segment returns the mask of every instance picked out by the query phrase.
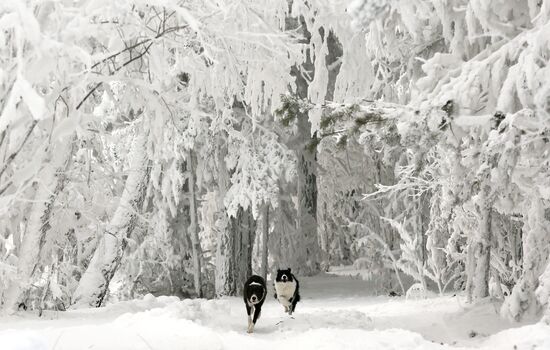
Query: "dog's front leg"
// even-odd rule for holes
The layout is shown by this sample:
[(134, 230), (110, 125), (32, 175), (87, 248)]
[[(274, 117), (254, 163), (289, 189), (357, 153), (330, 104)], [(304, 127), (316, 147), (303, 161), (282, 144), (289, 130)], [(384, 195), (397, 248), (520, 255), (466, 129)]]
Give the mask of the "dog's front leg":
[(253, 318), (252, 318), (255, 313), (255, 307), (253, 306), (251, 306), (250, 311), (248, 315), (248, 328), (247, 332), (249, 333), (253, 333), (254, 325)]
[(255, 325), (255, 324), (260, 317), (261, 313), (261, 307), (257, 307), (259, 308), (256, 308), (254, 312), (253, 325)]
[(289, 304), (288, 309), (287, 311), (289, 315), (292, 315), (293, 309), (293, 298), (290, 298), (289, 300), (290, 306)]

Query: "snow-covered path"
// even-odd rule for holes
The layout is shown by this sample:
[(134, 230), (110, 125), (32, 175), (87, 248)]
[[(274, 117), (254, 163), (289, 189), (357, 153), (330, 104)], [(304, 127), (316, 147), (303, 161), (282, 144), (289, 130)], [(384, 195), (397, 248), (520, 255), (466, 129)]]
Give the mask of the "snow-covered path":
[(498, 319), (496, 306), (489, 304), (476, 307), (466, 307), (460, 297), (440, 297), (422, 300), (369, 296), (369, 283), (356, 279), (324, 275), (319, 277), (301, 279), (303, 299), (299, 304), (293, 319), (284, 314), (283, 309), (271, 296), (265, 304), (254, 334), (246, 334), (247, 319), (241, 298), (230, 298), (219, 300), (179, 300), (174, 297), (146, 297), (141, 300), (117, 303), (101, 309), (90, 309), (59, 313), (50, 313), (40, 319), (29, 314), (0, 318), (0, 350), (29, 349), (35, 350), (50, 349), (61, 350), (96, 349), (139, 350), (216, 349), (359, 349), (432, 349), (455, 348), (512, 349), (550, 349), (550, 327), (541, 323), (521, 326)]

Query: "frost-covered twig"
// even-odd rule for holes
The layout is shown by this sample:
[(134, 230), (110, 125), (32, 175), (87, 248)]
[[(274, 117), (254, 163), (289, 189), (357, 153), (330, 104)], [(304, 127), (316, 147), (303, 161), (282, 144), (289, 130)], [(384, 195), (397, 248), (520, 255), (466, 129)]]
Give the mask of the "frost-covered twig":
[[(10, 163), (14, 160), (26, 143), (27, 142), (35, 127), (38, 122), (38, 120), (33, 120), (28, 128), (22, 141), (16, 149), (8, 156), (0, 170), (0, 179), (8, 167)], [(1, 194), (4, 191), (0, 191), (0, 196)]]

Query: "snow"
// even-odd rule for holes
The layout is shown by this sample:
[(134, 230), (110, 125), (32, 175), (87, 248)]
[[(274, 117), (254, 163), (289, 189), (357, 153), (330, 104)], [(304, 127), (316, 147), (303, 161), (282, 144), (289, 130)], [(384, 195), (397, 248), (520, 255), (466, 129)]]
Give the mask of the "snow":
[(242, 299), (235, 297), (212, 300), (146, 296), (142, 299), (115, 303), (99, 309), (82, 309), (65, 312), (46, 312), (42, 318), (26, 313), (0, 318), (0, 342), (2, 350), (41, 350), (116, 349), (120, 350), (207, 349), (429, 349), (550, 349), (550, 327), (544, 323), (528, 324), (511, 323), (498, 317), (498, 305), (489, 302), (466, 306), (463, 296), (446, 296), (415, 300), (372, 295), (372, 283), (351, 277), (324, 275), (300, 279), (302, 299), (292, 318), (285, 314), (282, 306), (271, 297), (266, 300), (254, 334), (246, 334), (247, 318)]
[[(119, 348), (138, 349), (278, 347), (323, 348), (548, 348), (550, 313), (550, 64), (550, 0), (403, 1), (371, 0), (281, 0), (0, 1), (0, 312), (16, 311), (23, 302), (30, 311), (0, 319), (0, 349), (30, 349)], [(146, 293), (195, 296), (233, 295), (252, 269), (263, 271), (289, 267), (312, 275), (332, 265), (352, 263), (315, 278), (302, 278), (304, 299), (291, 319), (272, 297), (266, 305), (255, 335), (248, 335), (241, 298), (183, 300), (167, 297), (125, 301)], [(112, 305), (98, 310), (88, 307), (101, 304), (110, 285)], [(390, 287), (403, 296), (395, 298), (375, 294)], [(50, 310), (60, 306), (85, 309), (56, 313)], [(47, 309), (40, 320), (35, 317), (37, 309)]]

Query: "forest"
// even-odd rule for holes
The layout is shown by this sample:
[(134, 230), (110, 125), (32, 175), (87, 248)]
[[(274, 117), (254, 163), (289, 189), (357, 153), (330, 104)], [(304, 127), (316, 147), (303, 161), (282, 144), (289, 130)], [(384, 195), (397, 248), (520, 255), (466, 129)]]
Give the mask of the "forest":
[(500, 318), (514, 322), (550, 317), (550, 6), (547, 0), (2, 0), (0, 5), (0, 313), (8, 315), (26, 310), (38, 314), (103, 306), (149, 295), (215, 299), (241, 295), (244, 281), (254, 272), (267, 279), (278, 269), (290, 267), (299, 278), (324, 274), (346, 266), (362, 272), (362, 278), (373, 283), (375, 294), (405, 296), (413, 287), (423, 295), (462, 294), (471, 305), (495, 300)]

